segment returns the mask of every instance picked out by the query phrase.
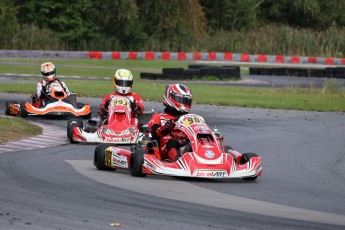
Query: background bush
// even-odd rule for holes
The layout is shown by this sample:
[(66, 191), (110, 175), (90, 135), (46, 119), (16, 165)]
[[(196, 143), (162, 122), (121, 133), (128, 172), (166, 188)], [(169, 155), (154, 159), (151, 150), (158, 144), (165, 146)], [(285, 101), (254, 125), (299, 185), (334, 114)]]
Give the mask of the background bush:
[(323, 56), (342, 57), (345, 49), (344, 31), (345, 19), (345, 1), (339, 0), (279, 0), (171, 0), (160, 1), (152, 0), (44, 0), (0, 0), (0, 49), (54, 50), (87, 51), (91, 50), (100, 51), (138, 51), (205, 52), (209, 51), (222, 52), (311, 56)]

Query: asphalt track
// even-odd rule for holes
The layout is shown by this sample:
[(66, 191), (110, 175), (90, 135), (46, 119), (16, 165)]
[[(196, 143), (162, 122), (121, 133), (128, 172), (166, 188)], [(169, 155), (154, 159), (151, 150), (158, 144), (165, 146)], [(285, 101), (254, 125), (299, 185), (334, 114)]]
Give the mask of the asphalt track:
[[(345, 229), (345, 113), (310, 112), (195, 105), (191, 112), (203, 115), (210, 127), (216, 126), (223, 134), (227, 144), (241, 152), (257, 152), (263, 159), (263, 175), (255, 183), (238, 180), (173, 178), (161, 176), (148, 176), (144, 178), (133, 178), (127, 171), (105, 172), (97, 171), (92, 164), (94, 145), (78, 144), (67, 144), (56, 147), (26, 151), (0, 153), (0, 229), (194, 229)], [(7, 100), (27, 101), (28, 95), (8, 94), (0, 93), (0, 109)], [(44, 124), (53, 124), (60, 127), (66, 127), (66, 119), (38, 119), (31, 116), (28, 120), (38, 120)], [(96, 98), (80, 98), (81, 102), (90, 102), (95, 109), (100, 100)], [(146, 102), (146, 109), (154, 108), (160, 112), (162, 103)], [(1, 108), (0, 115), (5, 113)]]

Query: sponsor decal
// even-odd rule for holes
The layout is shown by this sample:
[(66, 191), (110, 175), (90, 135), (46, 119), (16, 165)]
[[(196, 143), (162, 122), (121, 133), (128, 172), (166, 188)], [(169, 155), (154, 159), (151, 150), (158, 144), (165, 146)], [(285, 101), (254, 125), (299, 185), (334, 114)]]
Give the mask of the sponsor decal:
[(53, 108), (57, 109), (62, 110), (66, 109), (66, 107), (62, 106), (56, 106)]
[(114, 154), (113, 155), (113, 164), (116, 166), (122, 167), (126, 167), (127, 169), (128, 165), (127, 158), (126, 156), (121, 156)]
[(201, 147), (205, 148), (214, 148), (214, 146), (207, 143)]
[(195, 126), (192, 128), (196, 131), (198, 131), (202, 133), (208, 133), (208, 131), (207, 127), (203, 126), (198, 125), (200, 126)]
[(113, 143), (115, 142), (120, 143), (130, 143), (130, 138), (121, 138), (115, 137), (117, 138), (111, 137), (109, 138), (104, 138), (104, 142)]
[(202, 177), (207, 177), (222, 178), (226, 177), (227, 174), (226, 171), (195, 171), (193, 176)]
[(205, 151), (205, 157), (210, 159), (213, 158), (214, 158), (215, 154), (212, 150), (209, 150)]
[(131, 134), (135, 132), (135, 128), (131, 128), (123, 131), (121, 133), (117, 133), (111, 130), (106, 128), (102, 128), (102, 133), (109, 135), (116, 136), (123, 136)]
[(145, 161), (145, 167), (150, 170), (154, 172), (156, 172), (156, 168), (158, 168), (153, 164), (146, 160)]

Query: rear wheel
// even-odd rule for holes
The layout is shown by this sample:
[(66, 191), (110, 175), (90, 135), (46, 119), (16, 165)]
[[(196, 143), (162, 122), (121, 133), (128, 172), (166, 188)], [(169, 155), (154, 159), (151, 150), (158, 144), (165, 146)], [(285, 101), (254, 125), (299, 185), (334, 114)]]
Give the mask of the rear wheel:
[(73, 137), (74, 131), (74, 127), (77, 127), (81, 129), (83, 128), (83, 122), (80, 120), (70, 120), (69, 122), (68, 120), (67, 129), (67, 136), (71, 144), (72, 143), (79, 143), (76, 141), (74, 141)]
[(28, 112), (27, 112), (25, 107), (25, 103), (21, 103), (20, 106), (20, 116), (24, 118), (28, 116)]
[(103, 143), (96, 146), (98, 147), (95, 148), (94, 157), (94, 164), (98, 170), (115, 171), (116, 169), (111, 167), (107, 165), (105, 165), (106, 159), (108, 159), (113, 156), (112, 155), (108, 155), (107, 157), (106, 150), (107, 148), (111, 146), (116, 147), (116, 145), (114, 144)]
[(5, 114), (7, 115), (11, 115), (10, 110), (11, 104), (17, 104), (17, 102), (15, 101), (7, 101), (9, 102), (5, 102)]
[[(243, 153), (240, 161), (240, 164), (244, 164), (248, 162), (249, 162), (252, 157), (257, 157), (259, 156), (255, 153)], [(256, 180), (257, 179), (257, 175), (256, 177), (248, 177), (242, 178), (243, 180), (252, 181)]]
[(130, 159), (130, 172), (132, 176), (137, 177), (145, 177), (146, 175), (146, 174), (142, 172), (142, 167), (144, 163), (144, 155), (146, 152), (145, 150), (139, 149), (133, 152)]

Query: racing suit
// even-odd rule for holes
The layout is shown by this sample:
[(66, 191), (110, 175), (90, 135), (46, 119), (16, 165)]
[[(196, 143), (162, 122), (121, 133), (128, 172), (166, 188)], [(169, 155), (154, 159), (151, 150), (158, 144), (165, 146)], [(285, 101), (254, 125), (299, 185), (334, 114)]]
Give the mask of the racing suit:
[(153, 139), (155, 139), (158, 141), (159, 149), (159, 155), (154, 154), (158, 160), (163, 160), (168, 159), (171, 161), (176, 161), (181, 155), (179, 147), (181, 143), (180, 144), (179, 140), (183, 140), (187, 137), (184, 133), (174, 128), (174, 122), (183, 114), (179, 113), (175, 110), (168, 107), (164, 109), (164, 113), (157, 114), (153, 114), (153, 115), (148, 125), (148, 128), (151, 133)]
[(144, 109), (144, 103), (140, 95), (135, 93), (129, 92), (131, 93), (125, 94), (121, 94), (116, 91), (114, 92), (105, 96), (100, 104), (100, 113), (103, 117), (107, 117), (108, 116), (108, 112), (107, 110), (110, 100), (113, 96), (123, 96), (127, 98), (131, 101), (132, 115), (133, 118), (135, 115), (139, 116), (143, 113)]
[(37, 83), (37, 86), (36, 95), (32, 96), (31, 101), (32, 99), (32, 105), (33, 103), (35, 107), (40, 106), (38, 103), (37, 105), (37, 100), (41, 101), (41, 105), (43, 106), (45, 105), (45, 99), (47, 99), (50, 97), (49, 86), (49, 85), (53, 83), (57, 83), (61, 84), (61, 85), (68, 96), (70, 95), (70, 91), (68, 89), (66, 85), (63, 81), (61, 81), (56, 78), (51, 82), (47, 82), (46, 80), (43, 80)]
[(88, 131), (93, 132), (97, 129), (97, 127), (101, 125), (106, 118), (107, 120), (108, 114), (108, 106), (110, 102), (110, 99), (114, 96), (123, 96), (127, 98), (131, 101), (131, 106), (132, 112), (131, 116), (133, 117), (135, 116), (139, 116), (143, 113), (144, 109), (144, 103), (140, 95), (135, 93), (129, 92), (131, 93), (125, 94), (121, 94), (116, 91), (114, 92), (106, 95), (103, 99), (100, 104), (100, 109), (96, 116), (89, 120), (86, 127)]

